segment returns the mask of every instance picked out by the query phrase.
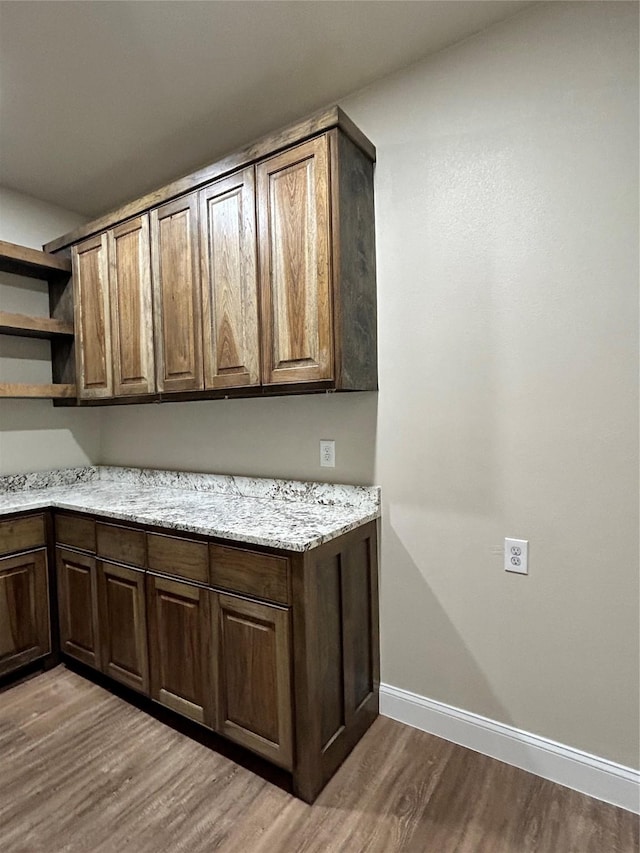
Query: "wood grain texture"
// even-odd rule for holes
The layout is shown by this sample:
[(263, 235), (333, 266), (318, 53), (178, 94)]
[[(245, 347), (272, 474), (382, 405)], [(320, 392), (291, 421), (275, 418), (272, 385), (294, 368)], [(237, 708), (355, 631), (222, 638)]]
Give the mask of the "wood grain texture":
[[(54, 383), (76, 385), (76, 375), (75, 337), (61, 336), (56, 335), (51, 340), (52, 379)], [(75, 334), (74, 315), (73, 279), (67, 276), (49, 280), (49, 316), (66, 326), (73, 327)], [(77, 401), (64, 400), (63, 405), (75, 405)], [(68, 257), (69, 264), (71, 264), (71, 250), (65, 250)]]
[(175, 581), (149, 574), (146, 577), (147, 599), (147, 616), (149, 629), (150, 691), (152, 698), (177, 712), (209, 727), (213, 727), (215, 700), (213, 676), (212, 626), (211, 621), (210, 592), (204, 588), (180, 581)]
[(68, 399), (76, 397), (77, 389), (75, 384), (37, 384), (15, 383), (0, 383), (0, 398), (47, 399)]
[(289, 614), (286, 610), (231, 596), (213, 594), (213, 619), (217, 629), (217, 731), (286, 769), (292, 769), (292, 716), (289, 632)]
[(209, 548), (210, 560), (210, 582), (212, 586), (238, 593), (253, 596), (277, 603), (286, 604), (290, 602), (289, 585), (289, 564), (286, 558), (239, 548), (211, 544)]
[(197, 195), (193, 193), (151, 211), (151, 255), (152, 259), (155, 353), (158, 391), (163, 392), (203, 389), (200, 273), (198, 249), (198, 216)]
[(60, 644), (63, 652), (98, 670), (101, 666), (101, 653), (99, 635), (98, 594), (96, 561), (94, 557), (56, 547), (57, 588), (58, 592), (58, 609), (60, 624)]
[(161, 534), (148, 534), (147, 539), (149, 568), (155, 571), (207, 584), (209, 577), (209, 556), (207, 543)]
[(146, 567), (146, 536), (144, 531), (110, 524), (100, 523), (96, 523), (96, 549), (98, 556), (124, 563), (137, 567)]
[(102, 670), (108, 676), (148, 695), (149, 689), (149, 676), (145, 587), (145, 576), (143, 571), (106, 562), (98, 561), (98, 597)]
[(46, 655), (51, 651), (46, 550), (42, 550), (0, 559), (0, 676)]
[(12, 519), (0, 522), (0, 556), (39, 547), (43, 547), (46, 543), (46, 536), (44, 514), (35, 515)]
[(55, 537), (56, 543), (92, 553), (96, 552), (96, 524), (94, 519), (86, 516), (61, 513), (56, 512), (55, 517)]
[(263, 385), (317, 381), (333, 378), (333, 320), (330, 243), (329, 155), (327, 138), (323, 136), (309, 141), (258, 164), (257, 179), (261, 294), (262, 304), (262, 341)]
[(311, 807), (285, 791), (61, 666), (0, 693), (0, 821), (3, 853), (251, 853), (495, 853), (638, 853), (638, 817), (391, 720), (379, 718)]
[(333, 106), (317, 112), (293, 124), (262, 137), (239, 150), (207, 166), (162, 187), (72, 231), (46, 244), (44, 248), (48, 252), (56, 252), (78, 241), (111, 227), (117, 223), (138, 215), (155, 206), (162, 204), (220, 178), (242, 169), (258, 160), (324, 132), (333, 127), (340, 127), (367, 155), (371, 160), (375, 160), (375, 148), (368, 138), (358, 129), (340, 107)]
[(55, 256), (49, 253), (0, 240), (0, 271), (32, 278), (47, 280), (52, 277), (68, 276), (71, 271), (71, 264), (68, 258), (64, 256)]
[(109, 271), (107, 237), (105, 233), (72, 247), (76, 343), (76, 376), (78, 396), (83, 399), (106, 398), (113, 396), (111, 325), (109, 305)]
[(0, 334), (6, 334), (18, 336), (50, 339), (58, 335), (73, 336), (74, 332), (73, 324), (64, 322), (51, 318), (37, 317), (0, 311)]
[(257, 255), (254, 168), (250, 167), (237, 174), (217, 182), (200, 191), (200, 239), (203, 309), (203, 345), (205, 388), (222, 388), (255, 385), (260, 382), (260, 368), (257, 281)]
[(334, 327), (336, 370), (336, 386), (343, 390), (377, 390), (377, 322), (375, 226), (373, 163), (343, 132), (335, 130), (330, 132), (332, 203), (332, 250), (334, 285)]
[(109, 294), (111, 322), (114, 394), (118, 396), (153, 393), (155, 389), (155, 373), (149, 225), (149, 218), (147, 214), (111, 229), (108, 233), (109, 269)]

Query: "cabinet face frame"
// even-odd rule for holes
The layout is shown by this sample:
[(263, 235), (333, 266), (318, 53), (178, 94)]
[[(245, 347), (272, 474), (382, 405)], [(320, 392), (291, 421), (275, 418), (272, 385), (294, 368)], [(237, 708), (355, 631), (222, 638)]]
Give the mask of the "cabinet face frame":
[[(60, 641), (63, 652), (96, 669), (101, 669), (101, 662), (99, 628), (99, 618), (96, 561), (94, 557), (57, 547), (56, 552), (57, 583), (58, 591)], [(87, 642), (81, 641), (74, 630), (74, 619), (85, 618), (85, 623), (81, 627)], [(78, 613), (74, 606), (72, 585), (80, 594), (84, 608), (83, 613)]]
[[(48, 583), (46, 549), (45, 548), (23, 554), (0, 558), (0, 676), (48, 654), (51, 650), (49, 611), (49, 587)], [(30, 636), (30, 643), (19, 645), (19, 623), (28, 625)], [(17, 588), (19, 575), (28, 584), (27, 600), (22, 600)]]
[(197, 223), (198, 213), (197, 192), (150, 210), (151, 236), (151, 253), (153, 284), (154, 329), (157, 391), (161, 392), (202, 390), (204, 385), (202, 357), (201, 295), (198, 228)]
[[(216, 700), (213, 676), (213, 658), (210, 607), (210, 594), (207, 589), (187, 582), (171, 580), (148, 573), (146, 577), (147, 611), (150, 673), (150, 697), (171, 709), (208, 727), (213, 728)], [(195, 674), (197, 695), (185, 696), (176, 690), (169, 656), (166, 652), (169, 646), (181, 644), (196, 652), (195, 665), (200, 665), (200, 670)], [(196, 635), (189, 637), (171, 637), (170, 625), (164, 622), (163, 599), (175, 608), (180, 607), (195, 610), (193, 625)]]
[(258, 305), (257, 252), (254, 167), (252, 166), (214, 183), (199, 192), (200, 250), (202, 283), (203, 353), (205, 384), (207, 389), (253, 386), (260, 383), (260, 347)]
[[(218, 696), (216, 726), (218, 732), (288, 770), (292, 769), (293, 755), (290, 631), (288, 610), (224, 594), (212, 593), (212, 608), (217, 650), (215, 655), (217, 692)], [(277, 729), (277, 735), (272, 739), (252, 729), (249, 723), (243, 724), (237, 717), (252, 715), (258, 700), (256, 685), (251, 683), (250, 675), (257, 675), (274, 693), (269, 710), (274, 718), (270, 721)], [(227, 664), (238, 667), (238, 657), (244, 657), (245, 661), (255, 659), (259, 652), (260, 632), (269, 637), (271, 648), (266, 647), (265, 653), (271, 652), (273, 656), (268, 662), (271, 672), (238, 673), (233, 686), (229, 682)], [(253, 635), (246, 648), (234, 648), (229, 631), (231, 619), (243, 627), (246, 641), (251, 631)], [(241, 698), (237, 695), (242, 689), (242, 680), (249, 693)], [(234, 700), (238, 703), (234, 720), (234, 710), (230, 706)], [(239, 707), (246, 698), (246, 710)]]
[(154, 345), (153, 338), (150, 240), (149, 229), (149, 215), (145, 214), (115, 227), (107, 233), (109, 265), (109, 287), (113, 368), (113, 396), (123, 396), (153, 393), (155, 389)]
[(92, 399), (113, 397), (112, 349), (111, 342), (111, 324), (109, 304), (109, 271), (107, 237), (105, 232), (72, 247), (72, 261), (74, 289), (74, 315), (76, 338), (76, 354), (77, 392), (80, 399)]
[[(145, 585), (145, 574), (143, 570), (118, 565), (98, 559), (97, 566), (99, 615), (102, 670), (108, 676), (140, 692), (149, 694), (149, 674)], [(118, 658), (114, 648), (117, 633), (122, 633), (123, 625), (128, 635), (127, 657), (134, 659), (126, 662)], [(112, 606), (110, 593), (113, 586), (119, 587), (122, 593), (129, 598), (127, 605), (129, 612), (119, 611)], [(120, 607), (125, 603), (121, 598)]]
[(262, 384), (267, 385), (332, 380), (334, 376), (333, 323), (333, 287), (331, 253), (331, 201), (329, 137), (322, 135), (258, 163), (256, 169), (260, 264), (260, 284), (262, 315)]

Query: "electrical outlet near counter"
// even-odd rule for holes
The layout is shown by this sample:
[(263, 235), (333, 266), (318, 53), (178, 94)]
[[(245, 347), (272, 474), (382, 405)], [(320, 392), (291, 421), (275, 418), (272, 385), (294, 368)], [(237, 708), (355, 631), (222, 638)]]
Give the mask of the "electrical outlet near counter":
[(524, 540), (509, 538), (505, 538), (504, 543), (504, 567), (505, 571), (528, 575), (528, 540)]
[(320, 467), (335, 467), (335, 440), (330, 440), (326, 439), (324, 440), (320, 440)]

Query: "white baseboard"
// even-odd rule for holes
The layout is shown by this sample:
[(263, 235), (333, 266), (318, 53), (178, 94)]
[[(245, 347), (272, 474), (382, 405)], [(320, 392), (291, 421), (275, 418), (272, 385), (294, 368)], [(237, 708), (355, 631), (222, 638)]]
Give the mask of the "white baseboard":
[(640, 771), (630, 768), (513, 727), (387, 684), (380, 684), (380, 714), (522, 769), (595, 798), (636, 813), (640, 813)]

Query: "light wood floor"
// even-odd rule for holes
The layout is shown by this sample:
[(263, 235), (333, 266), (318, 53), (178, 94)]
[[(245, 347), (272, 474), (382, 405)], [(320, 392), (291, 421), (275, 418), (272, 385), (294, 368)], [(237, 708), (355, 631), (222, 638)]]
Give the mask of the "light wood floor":
[(377, 721), (312, 807), (300, 802), (286, 792), (61, 666), (0, 693), (0, 853), (265, 853), (530, 853), (633, 853), (638, 850), (638, 817), (382, 717)]

